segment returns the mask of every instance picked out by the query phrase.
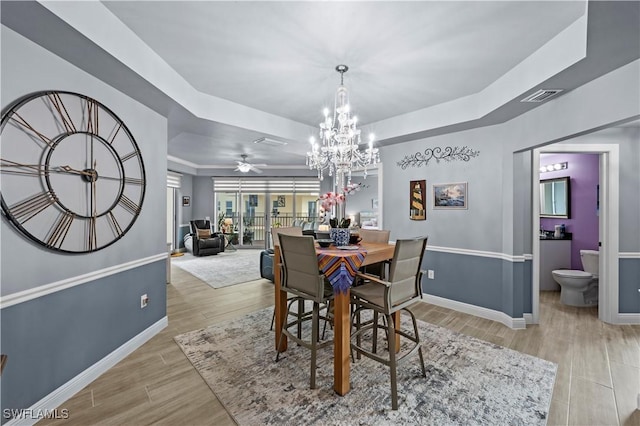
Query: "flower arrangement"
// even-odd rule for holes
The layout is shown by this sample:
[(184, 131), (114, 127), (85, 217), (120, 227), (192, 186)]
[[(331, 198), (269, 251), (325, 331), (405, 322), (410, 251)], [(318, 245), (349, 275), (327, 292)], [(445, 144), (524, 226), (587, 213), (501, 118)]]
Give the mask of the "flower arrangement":
[(321, 206), (325, 211), (329, 211), (333, 206), (338, 205), (344, 203), (345, 199), (346, 199), (345, 194), (341, 193), (332, 192), (328, 192), (321, 195), (318, 200)]
[[(321, 217), (323, 213), (331, 210), (333, 206), (342, 205), (346, 200), (346, 196), (360, 190), (365, 186), (361, 183), (356, 183), (350, 184), (343, 188), (343, 193), (331, 192), (331, 191), (321, 195), (318, 199), (321, 207)], [(330, 218), (330, 224), (332, 228), (348, 228), (350, 225), (350, 219), (344, 217), (338, 225), (338, 219), (334, 218)]]

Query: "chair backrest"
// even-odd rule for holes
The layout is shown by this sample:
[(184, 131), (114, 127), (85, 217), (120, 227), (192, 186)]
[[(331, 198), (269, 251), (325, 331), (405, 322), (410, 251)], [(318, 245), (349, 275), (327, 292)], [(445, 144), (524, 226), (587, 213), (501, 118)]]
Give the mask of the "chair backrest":
[(302, 227), (295, 226), (291, 227), (272, 227), (271, 229), (273, 245), (278, 247), (279, 241), (278, 234), (288, 235), (301, 236), (303, 235), (302, 231)]
[(388, 243), (390, 236), (390, 230), (383, 230), (363, 229), (359, 229), (358, 233), (362, 241), (362, 242), (381, 243)]
[(421, 297), (422, 293), (420, 278), (420, 271), (427, 242), (427, 236), (413, 239), (401, 239), (396, 241), (394, 255), (389, 270), (388, 280), (391, 284), (390, 291), (390, 299), (391, 307), (398, 304), (417, 297)]
[(208, 220), (191, 220), (190, 222), (191, 228), (191, 232), (195, 233), (198, 229), (203, 229), (210, 230), (210, 221)]
[(322, 301), (324, 294), (324, 277), (319, 271), (318, 261), (315, 249), (315, 245), (313, 237), (309, 236), (298, 236), (279, 233), (279, 240), (284, 272), (282, 279), (282, 286), (285, 290), (312, 300)]

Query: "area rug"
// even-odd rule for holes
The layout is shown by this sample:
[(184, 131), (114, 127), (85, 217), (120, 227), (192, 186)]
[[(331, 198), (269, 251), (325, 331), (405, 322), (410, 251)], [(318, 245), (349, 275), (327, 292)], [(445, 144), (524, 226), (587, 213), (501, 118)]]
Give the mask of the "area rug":
[(462, 425), (544, 425), (548, 414), (557, 366), (553, 363), (420, 321), (419, 330), (423, 344), (427, 377), (421, 376), (418, 358), (409, 359), (398, 367), (398, 386), (399, 410), (391, 410), (389, 371), (387, 367), (365, 358), (351, 364), (351, 391), (343, 398), (333, 392), (333, 347), (329, 346), (318, 353), (317, 390), (309, 390), (310, 352), (292, 343), (283, 358), (275, 364), (274, 333), (269, 331), (272, 309), (268, 308), (237, 319), (174, 337), (176, 342), (230, 414), (239, 425)]
[(236, 251), (227, 251), (214, 255), (197, 257), (188, 252), (184, 256), (177, 258), (172, 258), (172, 264), (190, 273), (205, 282), (213, 288), (220, 288), (250, 281), (256, 280), (261, 278), (259, 269), (260, 255), (261, 250), (253, 249), (240, 249)]

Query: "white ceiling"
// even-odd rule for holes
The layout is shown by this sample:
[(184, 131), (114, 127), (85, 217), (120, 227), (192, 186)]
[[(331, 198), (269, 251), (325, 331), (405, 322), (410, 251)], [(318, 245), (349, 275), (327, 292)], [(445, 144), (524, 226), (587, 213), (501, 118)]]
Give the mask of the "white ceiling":
[(362, 122), (370, 123), (456, 99), (482, 90), (555, 36), (584, 13), (584, 4), (580, 2), (549, 2), (545, 4), (526, 2), (251, 2), (116, 2), (103, 2), (112, 12), (198, 91), (314, 126), (320, 121), (323, 106), (333, 105), (333, 95), (340, 80), (334, 66), (344, 63), (351, 68), (345, 75), (345, 83), (351, 92), (351, 100)]
[[(586, 1), (494, 1), (338, 2), (162, 1), (50, 2), (27, 6), (2, 1), (2, 22), (169, 117), (169, 158), (201, 169), (234, 167), (242, 152), (249, 155), (248, 161), (280, 168), (286, 165), (303, 166), (308, 136), (315, 133), (324, 106), (331, 106), (340, 75), (333, 69), (340, 63), (350, 66), (344, 81), (350, 91), (352, 107), (365, 129), (376, 132), (382, 145), (503, 121), (538, 106), (521, 104), (517, 100), (541, 87), (566, 89), (564, 93), (640, 56), (638, 20), (638, 2), (590, 2), (587, 15)], [(259, 146), (251, 142), (263, 136), (288, 141), (286, 147)]]

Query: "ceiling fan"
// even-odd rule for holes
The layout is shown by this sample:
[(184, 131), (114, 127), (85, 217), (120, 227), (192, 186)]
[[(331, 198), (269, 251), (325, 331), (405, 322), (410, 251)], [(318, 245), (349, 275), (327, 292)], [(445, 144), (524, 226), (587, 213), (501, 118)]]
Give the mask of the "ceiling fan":
[(257, 167), (265, 167), (268, 165), (264, 164), (252, 164), (247, 162), (246, 160), (247, 156), (246, 154), (241, 154), (242, 161), (237, 161), (237, 168), (233, 170), (235, 171), (239, 171), (243, 173), (247, 173), (250, 171), (252, 171), (256, 173), (262, 173), (263, 171)]

